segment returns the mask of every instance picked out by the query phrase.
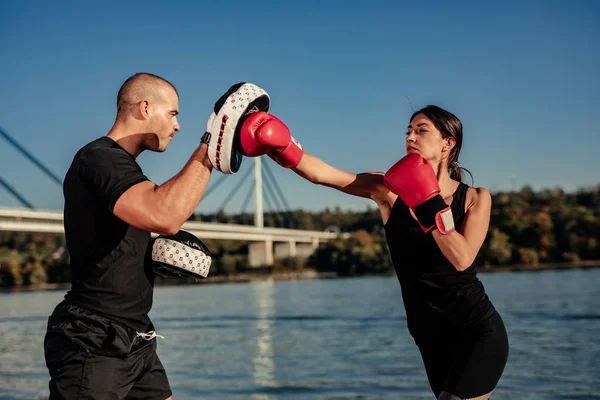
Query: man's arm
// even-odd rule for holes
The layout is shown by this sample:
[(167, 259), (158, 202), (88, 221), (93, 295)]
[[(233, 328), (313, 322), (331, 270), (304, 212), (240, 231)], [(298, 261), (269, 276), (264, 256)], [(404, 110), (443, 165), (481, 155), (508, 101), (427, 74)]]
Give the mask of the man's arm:
[(161, 234), (175, 234), (194, 212), (202, 197), (208, 184), (213, 165), (208, 158), (206, 144), (201, 144), (181, 171), (171, 179), (159, 186), (149, 181), (142, 182), (133, 186), (124, 192), (116, 202), (113, 211), (114, 215), (130, 225), (145, 230)]

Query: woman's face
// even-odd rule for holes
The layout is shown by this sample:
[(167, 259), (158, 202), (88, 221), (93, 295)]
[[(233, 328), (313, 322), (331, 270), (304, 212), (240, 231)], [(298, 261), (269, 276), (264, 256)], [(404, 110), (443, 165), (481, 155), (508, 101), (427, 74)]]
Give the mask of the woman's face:
[(406, 143), (406, 150), (407, 154), (414, 153), (419, 153), (423, 158), (433, 162), (440, 162), (449, 155), (450, 150), (452, 146), (448, 138), (444, 138), (439, 130), (435, 126), (430, 119), (421, 113), (416, 115), (409, 125), (407, 130)]

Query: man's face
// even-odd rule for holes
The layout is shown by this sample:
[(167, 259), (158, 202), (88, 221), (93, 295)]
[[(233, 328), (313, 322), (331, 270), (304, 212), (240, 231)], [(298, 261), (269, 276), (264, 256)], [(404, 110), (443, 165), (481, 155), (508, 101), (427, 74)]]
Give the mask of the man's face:
[(146, 132), (154, 135), (148, 147), (149, 150), (161, 152), (165, 151), (168, 145), (173, 138), (175, 134), (180, 128), (177, 118), (179, 110), (177, 93), (171, 88), (164, 88), (161, 92), (161, 96), (158, 97), (151, 106), (152, 111), (148, 119), (148, 127)]

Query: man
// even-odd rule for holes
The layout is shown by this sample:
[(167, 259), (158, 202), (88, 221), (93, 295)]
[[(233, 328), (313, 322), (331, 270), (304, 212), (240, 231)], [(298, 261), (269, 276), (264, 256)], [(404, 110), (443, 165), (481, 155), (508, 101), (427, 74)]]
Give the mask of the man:
[[(232, 145), (237, 125), (247, 110), (238, 106), (235, 116), (228, 107), (231, 96), (240, 96), (239, 87), (258, 89), (256, 97), (262, 99), (260, 110), (268, 110), (268, 95), (251, 84), (233, 86), (217, 103), (201, 143), (180, 172), (162, 185), (156, 185), (145, 176), (135, 158), (145, 150), (164, 152), (180, 128), (177, 118), (179, 110), (177, 89), (165, 79), (149, 73), (138, 73), (126, 80), (118, 92), (116, 121), (107, 135), (91, 142), (78, 151), (66, 175), (64, 183), (64, 221), (66, 242), (71, 258), (72, 287), (50, 317), (45, 340), (45, 356), (50, 375), (50, 399), (171, 399), (172, 393), (165, 370), (156, 352), (156, 333), (148, 315), (152, 305), (154, 276), (152, 265), (147, 259), (152, 232), (164, 235), (174, 235), (193, 213), (203, 196), (213, 167), (225, 173), (235, 173), (241, 161)], [(228, 112), (223, 118), (232, 129), (224, 130), (215, 122), (221, 114)], [(230, 143), (228, 148), (221, 147), (224, 142)], [(247, 101), (247, 107), (257, 102)]]

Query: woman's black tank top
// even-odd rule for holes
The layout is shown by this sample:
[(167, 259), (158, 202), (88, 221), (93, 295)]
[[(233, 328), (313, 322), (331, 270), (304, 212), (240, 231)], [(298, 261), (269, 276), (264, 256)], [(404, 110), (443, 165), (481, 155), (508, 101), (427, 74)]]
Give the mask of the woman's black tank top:
[[(385, 225), (386, 238), (395, 270), (401, 286), (409, 332), (415, 337), (426, 335), (431, 336), (433, 329), (443, 334), (444, 329), (462, 330), (473, 326), (493, 315), (495, 311), (493, 306), (485, 292), (483, 285), (477, 277), (474, 264), (464, 271), (458, 271), (442, 253), (430, 232), (424, 233), (419, 224), (411, 215), (408, 208), (399, 197), (394, 205), (389, 219)], [(451, 206), (456, 228), (459, 232), (465, 217), (465, 204), (468, 187), (465, 183), (460, 183), (453, 197)]]

